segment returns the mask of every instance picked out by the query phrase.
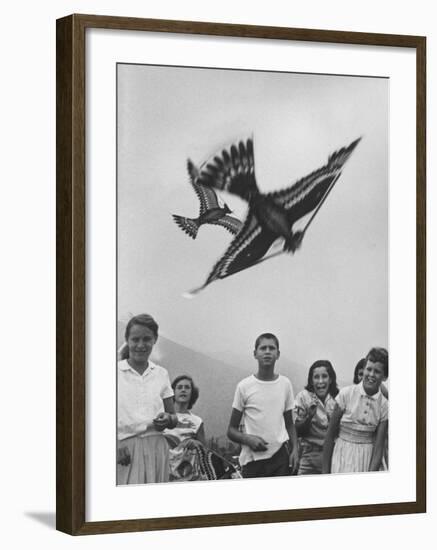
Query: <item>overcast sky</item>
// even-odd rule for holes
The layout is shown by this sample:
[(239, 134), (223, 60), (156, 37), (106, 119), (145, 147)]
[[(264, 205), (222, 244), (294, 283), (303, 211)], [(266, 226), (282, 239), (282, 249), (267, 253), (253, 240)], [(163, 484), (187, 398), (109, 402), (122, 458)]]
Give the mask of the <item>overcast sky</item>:
[[(179, 343), (208, 354), (231, 352), (241, 355), (251, 354), (255, 337), (262, 332), (275, 332), (279, 337), (283, 354), (308, 368), (316, 358), (329, 358), (342, 378), (349, 378), (358, 359), (373, 345), (388, 346), (388, 135), (389, 83), (388, 79), (118, 64), (118, 319), (127, 320), (131, 314), (151, 313), (159, 323), (162, 334)], [(256, 176), (260, 191), (278, 191), (326, 163), (329, 154), (359, 137), (363, 137), (333, 190), (305, 236), (301, 249), (295, 255), (285, 254), (211, 285), (193, 299), (183, 298), (183, 293), (202, 284), (233, 238), (219, 226), (202, 226), (194, 242), (174, 222), (170, 214), (198, 217), (199, 202), (188, 181), (186, 163), (188, 156), (197, 164), (239, 139), (254, 138)], [(246, 203), (228, 194), (221, 196), (241, 219), (245, 219)]]

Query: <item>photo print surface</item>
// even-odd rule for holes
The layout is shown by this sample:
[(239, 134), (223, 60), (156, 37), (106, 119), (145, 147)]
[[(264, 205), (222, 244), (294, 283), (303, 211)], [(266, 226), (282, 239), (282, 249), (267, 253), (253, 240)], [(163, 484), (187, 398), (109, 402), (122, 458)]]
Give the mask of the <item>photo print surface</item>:
[(223, 480), (282, 475), (353, 474), (388, 469), (388, 170), (389, 80), (385, 78), (152, 65), (117, 64), (117, 484)]

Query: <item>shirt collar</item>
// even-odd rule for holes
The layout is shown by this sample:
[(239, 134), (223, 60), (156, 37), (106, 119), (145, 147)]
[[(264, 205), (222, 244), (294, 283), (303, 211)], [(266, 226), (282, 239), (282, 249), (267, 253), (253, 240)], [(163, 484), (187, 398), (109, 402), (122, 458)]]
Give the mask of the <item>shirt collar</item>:
[[(136, 370), (131, 367), (128, 362), (127, 359), (125, 359), (119, 362), (119, 366), (120, 370), (125, 371), (130, 371), (137, 373), (135, 374), (139, 374)], [(148, 362), (148, 368), (144, 371), (143, 375), (144, 374), (155, 369), (156, 365), (150, 360)]]
[(375, 400), (379, 397), (381, 393), (380, 389), (373, 395), (368, 395), (365, 391), (363, 385), (363, 381), (361, 381), (358, 386), (359, 387), (359, 391), (361, 396), (367, 397), (370, 399)]
[(332, 395), (329, 393), (328, 393), (324, 403), (314, 392), (313, 394), (316, 398), (318, 405), (319, 403), (322, 407), (326, 407), (326, 406), (329, 402), (329, 401), (333, 399)]
[(316, 400), (318, 405), (319, 405), (323, 408), (327, 408), (326, 407), (330, 401), (332, 401), (336, 402), (332, 395), (329, 392), (326, 398), (325, 402), (324, 402), (317, 396), (315, 392), (310, 392), (309, 390), (305, 390), (312, 399), (313, 397), (313, 395)]

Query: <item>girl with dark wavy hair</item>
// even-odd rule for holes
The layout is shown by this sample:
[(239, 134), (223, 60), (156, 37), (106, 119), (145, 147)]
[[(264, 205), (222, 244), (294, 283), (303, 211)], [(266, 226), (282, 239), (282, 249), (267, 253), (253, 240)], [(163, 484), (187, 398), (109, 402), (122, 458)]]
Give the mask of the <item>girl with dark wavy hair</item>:
[(331, 415), (335, 407), (335, 397), (338, 393), (335, 370), (329, 360), (319, 360), (311, 365), (308, 374), (308, 381), (306, 387), (296, 396), (294, 413), (295, 417), (295, 424), (299, 438), (300, 457), (298, 475), (318, 474), (322, 473), (322, 460), (323, 446)]

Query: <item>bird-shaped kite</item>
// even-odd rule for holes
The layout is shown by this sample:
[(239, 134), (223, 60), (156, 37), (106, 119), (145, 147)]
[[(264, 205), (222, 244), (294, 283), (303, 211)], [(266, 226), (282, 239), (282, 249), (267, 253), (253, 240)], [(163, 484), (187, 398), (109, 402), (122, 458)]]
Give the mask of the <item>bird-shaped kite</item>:
[[(200, 172), (196, 168), (192, 162), (188, 160), (188, 169), (195, 185), (227, 191), (239, 196), (248, 202), (248, 212), (242, 228), (233, 240), (224, 254), (213, 268), (204, 285), (192, 293), (200, 290), (217, 279), (222, 279), (260, 262), (275, 241), (281, 238), (284, 240), (283, 251), (292, 253), (300, 246), (303, 236), (311, 221), (342, 172), (343, 166), (361, 139), (359, 138), (346, 147), (342, 148), (330, 155), (326, 164), (284, 190), (265, 194), (261, 193), (256, 183), (253, 143), (252, 139), (232, 145), (229, 150), (224, 150), (206, 163)], [(315, 210), (303, 231), (293, 232), (292, 228), (295, 222)]]
[(242, 227), (242, 222), (238, 219), (229, 215), (232, 212), (226, 203), (222, 208), (219, 204), (215, 189), (197, 184), (195, 180), (199, 177), (199, 170), (190, 162), (190, 178), (191, 184), (200, 202), (200, 210), (198, 218), (190, 218), (177, 215), (173, 215), (173, 219), (181, 229), (194, 239), (196, 238), (199, 227), (204, 224), (220, 225), (226, 229), (235, 236)]

